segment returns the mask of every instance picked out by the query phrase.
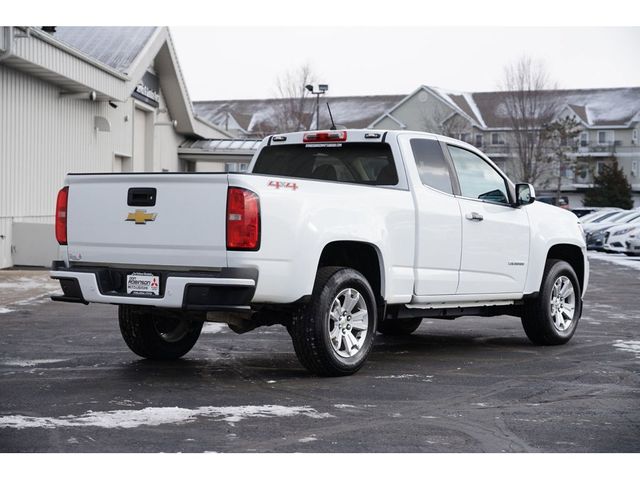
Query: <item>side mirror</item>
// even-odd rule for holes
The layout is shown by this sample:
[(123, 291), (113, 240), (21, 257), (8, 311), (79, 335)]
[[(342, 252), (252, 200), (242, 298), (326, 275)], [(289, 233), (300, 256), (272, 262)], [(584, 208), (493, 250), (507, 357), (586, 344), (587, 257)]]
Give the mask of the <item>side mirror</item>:
[(516, 199), (516, 205), (519, 206), (531, 204), (535, 201), (535, 192), (534, 188), (531, 184), (525, 183), (519, 183), (515, 185)]

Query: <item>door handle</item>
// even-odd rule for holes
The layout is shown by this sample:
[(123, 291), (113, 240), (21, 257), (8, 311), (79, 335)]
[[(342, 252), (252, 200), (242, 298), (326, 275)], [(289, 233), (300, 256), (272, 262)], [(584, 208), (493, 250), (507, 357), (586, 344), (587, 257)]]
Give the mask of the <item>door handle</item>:
[(472, 213), (467, 213), (465, 217), (469, 220), (472, 221), (481, 221), (483, 220), (483, 216), (480, 214), (476, 212), (470, 212)]

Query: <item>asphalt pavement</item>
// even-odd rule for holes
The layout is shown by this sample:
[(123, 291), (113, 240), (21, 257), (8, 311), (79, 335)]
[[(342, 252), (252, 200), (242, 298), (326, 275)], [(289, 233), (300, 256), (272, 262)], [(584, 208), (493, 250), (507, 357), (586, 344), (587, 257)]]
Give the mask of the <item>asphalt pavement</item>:
[(298, 363), (285, 328), (276, 325), (239, 336), (220, 324), (207, 324), (197, 345), (183, 360), (167, 362), (141, 360), (128, 350), (119, 333), (115, 306), (60, 304), (39, 297), (10, 303), (0, 313), (0, 452), (640, 452), (640, 271), (595, 259), (583, 316), (574, 339), (563, 347), (535, 347), (528, 341), (517, 318), (509, 317), (425, 320), (416, 334), (401, 338), (377, 337), (373, 352), (360, 372), (348, 378), (320, 378), (307, 373)]

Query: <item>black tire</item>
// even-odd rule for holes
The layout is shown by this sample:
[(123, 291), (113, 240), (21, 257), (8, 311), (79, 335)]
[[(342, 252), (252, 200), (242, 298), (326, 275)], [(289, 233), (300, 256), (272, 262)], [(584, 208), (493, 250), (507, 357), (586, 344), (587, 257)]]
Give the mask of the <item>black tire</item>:
[(203, 322), (182, 317), (178, 314), (155, 309), (121, 305), (118, 310), (119, 322), (121, 333), (128, 347), (136, 354), (145, 358), (157, 360), (167, 360), (178, 359), (190, 351), (198, 339), (202, 328)]
[(383, 321), (378, 324), (377, 331), (383, 335), (392, 336), (404, 336), (412, 334), (418, 329), (422, 322), (422, 318), (417, 318), (413, 319), (392, 319)]
[[(551, 259), (546, 262), (541, 288), (539, 294), (536, 298), (526, 301), (523, 307), (522, 324), (526, 334), (532, 343), (539, 345), (558, 345), (567, 343), (575, 333), (582, 311), (581, 289), (576, 275), (572, 267), (567, 262), (555, 259)], [(554, 285), (562, 277), (567, 278), (571, 283), (575, 305), (573, 316), (570, 323), (564, 330), (559, 328), (554, 321), (551, 304)]]
[[(318, 270), (311, 300), (293, 314), (288, 330), (292, 338), (294, 349), (299, 360), (303, 366), (312, 372), (324, 376), (340, 376), (351, 375), (361, 368), (371, 350), (375, 336), (377, 312), (374, 294), (366, 278), (356, 270), (339, 267), (325, 267)], [(334, 301), (345, 291), (358, 293), (366, 306), (366, 317), (363, 321), (367, 328), (359, 331), (348, 322), (342, 330), (330, 315), (331, 309), (335, 307)], [(339, 332), (346, 332), (361, 343), (356, 353), (352, 353), (354, 349), (349, 346), (345, 335), (344, 339)], [(330, 330), (333, 325), (333, 332), (338, 332), (337, 347), (333, 344)], [(340, 322), (347, 322), (346, 316), (341, 318)], [(353, 311), (354, 315), (360, 311), (359, 306), (354, 306), (359, 310)], [(344, 305), (338, 300), (338, 306)], [(345, 305), (347, 300), (344, 295)]]

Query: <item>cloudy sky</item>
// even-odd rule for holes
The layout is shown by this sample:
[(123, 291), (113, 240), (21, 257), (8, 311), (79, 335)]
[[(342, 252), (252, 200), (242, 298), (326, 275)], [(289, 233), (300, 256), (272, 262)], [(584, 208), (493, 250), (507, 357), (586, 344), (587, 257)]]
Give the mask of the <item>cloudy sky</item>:
[(333, 96), (348, 95), (405, 94), (424, 84), (464, 91), (489, 91), (497, 89), (505, 65), (525, 54), (544, 62), (550, 76), (562, 88), (580, 88), (640, 86), (640, 27), (312, 27), (219, 27), (170, 27), (180, 62), (192, 100), (258, 98), (274, 97), (276, 93), (275, 84), (279, 76), (306, 63), (310, 65), (318, 80), (331, 86), (329, 92)]

